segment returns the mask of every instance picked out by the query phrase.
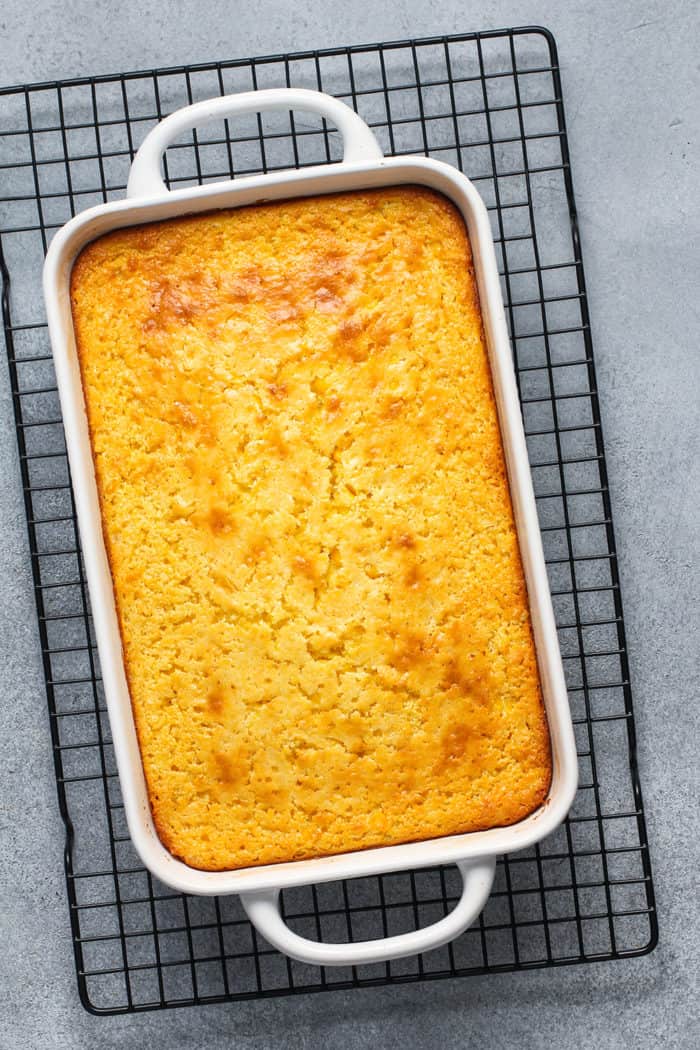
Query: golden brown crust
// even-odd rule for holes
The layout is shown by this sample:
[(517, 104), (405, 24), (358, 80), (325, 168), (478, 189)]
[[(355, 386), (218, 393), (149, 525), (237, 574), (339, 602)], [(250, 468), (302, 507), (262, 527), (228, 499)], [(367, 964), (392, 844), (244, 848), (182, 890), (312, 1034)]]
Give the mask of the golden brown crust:
[(218, 870), (311, 857), (515, 823), (544, 801), (552, 775), (549, 742), (468, 240), (462, 218), (445, 197), (418, 187), (397, 187), (230, 210), (113, 232), (87, 246), (74, 265), (70, 291), (107, 545), (131, 695), (155, 823), (165, 847), (195, 868)]

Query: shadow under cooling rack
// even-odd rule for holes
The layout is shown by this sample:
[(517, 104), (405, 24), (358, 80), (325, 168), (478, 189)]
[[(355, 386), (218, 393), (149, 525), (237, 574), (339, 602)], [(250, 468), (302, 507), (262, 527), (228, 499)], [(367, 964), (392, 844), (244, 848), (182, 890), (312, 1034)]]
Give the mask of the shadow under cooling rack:
[[(552, 37), (542, 29), (526, 28), (34, 85), (0, 91), (0, 237), (4, 322), (23, 480), (60, 807), (67, 830), (66, 875), (80, 996), (87, 1009), (106, 1013), (537, 967), (638, 955), (653, 948), (658, 934), (639, 780), (618, 574), (556, 51)], [(184, 897), (155, 882), (135, 857), (125, 825), (100, 680), (40, 285), (43, 256), (54, 231), (75, 212), (123, 196), (131, 157), (145, 135), (163, 115), (193, 100), (281, 84), (326, 90), (351, 104), (372, 127), (387, 154), (428, 154), (460, 167), (476, 184), (490, 211), (513, 345), (532, 470), (578, 745), (581, 785), (568, 822), (537, 847), (500, 861), (493, 894), (479, 922), (452, 944), (426, 955), (384, 964), (326, 971), (286, 959), (267, 946), (246, 921), (238, 900)], [(454, 904), (458, 891), (456, 871), (447, 867), (284, 891), (284, 906), (291, 925), (306, 935), (340, 940), (384, 936), (434, 921)], [(338, 159), (338, 136), (321, 121), (305, 115), (265, 114), (209, 126), (180, 140), (167, 153), (167, 177), (172, 187)]]

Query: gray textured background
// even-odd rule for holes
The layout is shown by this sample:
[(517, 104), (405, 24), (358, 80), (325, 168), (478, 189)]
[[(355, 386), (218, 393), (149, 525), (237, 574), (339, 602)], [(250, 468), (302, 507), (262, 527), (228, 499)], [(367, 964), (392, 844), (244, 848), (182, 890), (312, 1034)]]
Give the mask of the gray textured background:
[(700, 1046), (697, 811), (698, 667), (699, 376), (700, 116), (700, 5), (687, 2), (448, 2), (306, 0), (298, 5), (262, 0), (254, 4), (85, 0), (5, 0), (0, 11), (0, 79), (4, 84), (297, 49), (533, 23), (549, 25), (559, 43), (622, 574), (644, 787), (661, 926), (661, 947), (640, 961), (177, 1011), (129, 1018), (95, 1019), (82, 1011), (76, 993), (62, 870), (62, 835), (57, 809), (7, 374), (0, 363), (0, 469), (4, 490), (0, 505), (0, 836), (0, 1047), (16, 1047), (365, 1047), (694, 1047)]

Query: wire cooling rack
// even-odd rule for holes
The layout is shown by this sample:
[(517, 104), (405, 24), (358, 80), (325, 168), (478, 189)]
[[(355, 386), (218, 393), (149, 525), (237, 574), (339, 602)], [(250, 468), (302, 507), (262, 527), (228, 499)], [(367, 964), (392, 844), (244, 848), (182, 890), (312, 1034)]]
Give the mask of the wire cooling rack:
[[(656, 945), (657, 925), (640, 787), (616, 556), (556, 48), (550, 33), (539, 28), (526, 28), (39, 84), (0, 92), (0, 240), (4, 322), (28, 524), (60, 808), (66, 827), (66, 877), (80, 996), (87, 1009), (107, 1013), (529, 968), (642, 955)], [(581, 785), (568, 822), (540, 845), (500, 861), (494, 891), (480, 921), (452, 944), (420, 957), (345, 969), (319, 969), (286, 959), (270, 948), (247, 922), (237, 899), (185, 897), (157, 883), (139, 864), (127, 834), (105, 711), (40, 288), (41, 261), (54, 231), (79, 209), (123, 196), (133, 151), (159, 118), (184, 104), (213, 95), (281, 85), (323, 89), (349, 102), (374, 129), (387, 154), (427, 153), (460, 167), (476, 184), (490, 209), (514, 351), (529, 451), (578, 745)], [(373, 877), (283, 892), (289, 924), (307, 936), (340, 940), (384, 936), (437, 920), (455, 903), (459, 887), (454, 868)], [(337, 134), (310, 116), (272, 114), (210, 126), (180, 141), (167, 153), (167, 177), (174, 186), (337, 159)]]

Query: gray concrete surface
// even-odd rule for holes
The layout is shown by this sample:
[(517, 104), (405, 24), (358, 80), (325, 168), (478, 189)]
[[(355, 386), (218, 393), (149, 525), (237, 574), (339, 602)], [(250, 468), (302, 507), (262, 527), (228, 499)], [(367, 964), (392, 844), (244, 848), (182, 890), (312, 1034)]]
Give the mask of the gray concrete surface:
[(62, 840), (57, 811), (6, 369), (0, 365), (0, 574), (0, 835), (0, 1047), (258, 1047), (432, 1047), (693, 1048), (699, 1045), (697, 741), (700, 730), (698, 696), (699, 384), (698, 358), (700, 87), (697, 45), (700, 32), (700, 10), (696, 2), (517, 2), (510, 0), (420, 2), (309, 0), (297, 5), (261, 0), (254, 4), (84, 0), (5, 0), (0, 11), (0, 81), (8, 83), (346, 43), (531, 23), (552, 27), (559, 41), (618, 537), (644, 784), (661, 927), (658, 951), (642, 960), (471, 980), (188, 1010), (128, 1018), (97, 1019), (82, 1012), (75, 988), (61, 861)]

